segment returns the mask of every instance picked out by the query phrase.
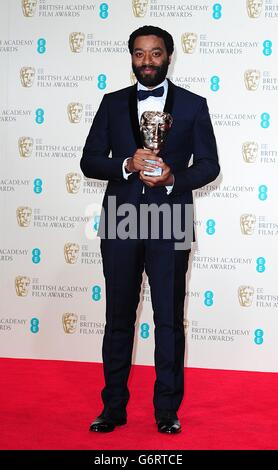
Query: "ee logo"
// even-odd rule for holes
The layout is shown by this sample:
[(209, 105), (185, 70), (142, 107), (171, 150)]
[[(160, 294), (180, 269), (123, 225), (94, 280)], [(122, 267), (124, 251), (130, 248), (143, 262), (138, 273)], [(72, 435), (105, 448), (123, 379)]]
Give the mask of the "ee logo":
[(32, 318), (30, 322), (30, 331), (33, 333), (38, 333), (39, 331), (39, 319), (37, 318)]
[(272, 41), (270, 40), (265, 40), (263, 43), (263, 54), (266, 56), (268, 56), (272, 54)]
[(34, 181), (34, 191), (36, 194), (40, 194), (42, 191), (42, 180), (40, 178), (36, 178)]
[(46, 40), (44, 38), (40, 38), (39, 40), (38, 38), (37, 45), (37, 52), (41, 54), (45, 53), (46, 51)]
[(269, 113), (265, 112), (261, 114), (261, 127), (265, 129), (269, 127), (270, 125), (270, 121), (269, 123), (270, 117)]
[(148, 338), (150, 334), (149, 331), (149, 324), (145, 323), (142, 323), (140, 329), (140, 334), (141, 338), (146, 339)]
[(98, 85), (97, 85), (100, 90), (101, 90), (105, 89), (107, 85), (106, 82), (107, 78), (105, 74), (101, 74), (99, 75), (98, 76)]
[(213, 18), (217, 20), (221, 18), (222, 16), (222, 8), (221, 4), (218, 3), (213, 5), (213, 15), (212, 13)]
[(36, 264), (40, 263), (41, 259), (40, 254), (41, 256), (41, 250), (38, 248), (34, 248), (32, 251), (32, 261), (35, 265)]
[(212, 76), (210, 80), (211, 86), (210, 84), (210, 89), (215, 92), (219, 90), (220, 86), (219, 85), (220, 78), (217, 76)]
[(41, 108), (37, 108), (35, 114), (36, 114), (36, 118), (35, 120), (37, 124), (42, 124), (44, 121), (44, 110)]
[(266, 268), (265, 265), (266, 261), (264, 257), (258, 257), (256, 261), (257, 265), (256, 268), (257, 272), (262, 273), (264, 272)]
[(207, 219), (206, 225), (207, 229), (206, 227), (206, 233), (209, 235), (213, 235), (215, 232), (215, 221), (213, 219), (209, 219), (208, 221)]
[(204, 305), (207, 307), (211, 307), (213, 305), (214, 301), (214, 293), (211, 291), (205, 291), (204, 296)]
[(98, 285), (94, 285), (92, 288), (92, 300), (97, 301), (101, 300), (101, 287)]
[(258, 193), (258, 197), (261, 201), (265, 201), (267, 199), (268, 195), (267, 193), (268, 189), (266, 185), (260, 185), (258, 189), (259, 190)]
[(256, 329), (254, 332), (254, 340), (255, 344), (260, 345), (264, 342), (264, 337), (263, 339), (264, 333), (265, 332), (261, 329)]
[(109, 8), (107, 3), (102, 3), (100, 6), (100, 10), (99, 15), (101, 19), (105, 19), (107, 18), (109, 13), (108, 12), (108, 8)]

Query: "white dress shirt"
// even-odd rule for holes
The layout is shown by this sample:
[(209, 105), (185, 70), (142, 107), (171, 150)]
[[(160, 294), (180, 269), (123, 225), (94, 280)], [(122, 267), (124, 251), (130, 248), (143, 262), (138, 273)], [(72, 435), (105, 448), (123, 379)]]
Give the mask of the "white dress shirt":
[[(164, 87), (164, 92), (161, 97), (157, 97), (151, 96), (141, 101), (137, 100), (138, 110), (138, 119), (140, 123), (141, 115), (146, 111), (163, 111), (165, 105), (168, 89), (168, 82), (166, 79), (161, 83), (152, 89), (158, 88), (162, 86)], [(125, 171), (125, 167), (127, 160), (131, 157), (129, 157), (124, 160), (122, 168), (123, 176), (126, 180), (132, 173)], [(137, 90), (150, 90), (146, 87), (141, 84), (142, 83), (137, 82)], [(170, 194), (173, 188), (173, 184), (168, 186), (165, 186), (168, 194)], [(144, 187), (143, 190), (144, 193)]]

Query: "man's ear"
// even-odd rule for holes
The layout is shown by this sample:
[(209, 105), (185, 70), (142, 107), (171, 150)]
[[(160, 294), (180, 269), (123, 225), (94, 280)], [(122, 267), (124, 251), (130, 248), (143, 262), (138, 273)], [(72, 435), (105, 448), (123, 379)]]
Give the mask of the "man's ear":
[(170, 64), (172, 59), (172, 55), (169, 55), (168, 58), (169, 65)]

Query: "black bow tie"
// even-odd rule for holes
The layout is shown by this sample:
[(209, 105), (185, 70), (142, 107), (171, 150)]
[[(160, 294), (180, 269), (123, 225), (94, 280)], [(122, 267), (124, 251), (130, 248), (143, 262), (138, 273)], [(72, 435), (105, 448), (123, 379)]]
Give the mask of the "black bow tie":
[(163, 96), (164, 92), (164, 88), (162, 85), (161, 87), (151, 90), (138, 90), (137, 93), (137, 97), (139, 101), (147, 99), (150, 96), (159, 97)]

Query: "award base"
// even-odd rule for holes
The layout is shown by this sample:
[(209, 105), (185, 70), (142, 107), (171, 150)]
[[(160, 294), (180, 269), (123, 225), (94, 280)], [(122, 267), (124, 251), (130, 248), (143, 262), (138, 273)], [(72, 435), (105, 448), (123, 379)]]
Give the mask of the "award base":
[[(154, 169), (154, 171), (149, 171), (145, 170), (144, 173), (144, 175), (149, 176), (161, 176), (162, 174), (162, 170), (159, 166), (159, 168)], [(154, 164), (157, 163), (153, 160), (145, 160), (146, 162)]]

